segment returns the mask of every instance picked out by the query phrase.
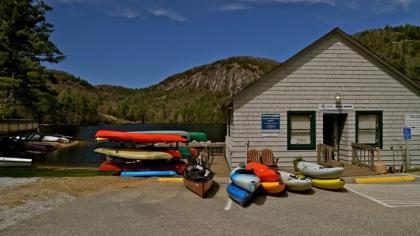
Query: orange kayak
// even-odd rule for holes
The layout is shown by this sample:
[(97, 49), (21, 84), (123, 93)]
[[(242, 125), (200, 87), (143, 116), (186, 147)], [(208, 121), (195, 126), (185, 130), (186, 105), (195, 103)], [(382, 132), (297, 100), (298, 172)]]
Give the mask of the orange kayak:
[(142, 143), (149, 143), (170, 142), (185, 142), (189, 141), (185, 138), (179, 135), (165, 134), (152, 134), (132, 133), (119, 131), (99, 130), (95, 135), (96, 138), (105, 138), (110, 140), (119, 141), (131, 142)]
[(286, 186), (285, 183), (279, 182), (261, 182), (261, 184), (265, 192), (269, 194), (276, 194), (280, 193), (284, 191)]

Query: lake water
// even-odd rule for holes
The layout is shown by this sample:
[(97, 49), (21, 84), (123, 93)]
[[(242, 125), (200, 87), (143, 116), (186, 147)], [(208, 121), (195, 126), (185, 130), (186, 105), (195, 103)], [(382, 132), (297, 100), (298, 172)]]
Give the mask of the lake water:
[(226, 131), (226, 124), (213, 124), (209, 125), (205, 124), (193, 125), (182, 125), (160, 124), (143, 124), (141, 125), (105, 125), (81, 127), (77, 134), (77, 138), (83, 140), (80, 144), (48, 154), (45, 158), (43, 158), (38, 162), (41, 164), (61, 166), (89, 166), (96, 167), (103, 161), (103, 157), (95, 153), (94, 150), (99, 147), (103, 147), (107, 145), (106, 143), (98, 143), (94, 142), (94, 135), (99, 130), (109, 130), (132, 131), (164, 130), (179, 130), (203, 132), (207, 133), (208, 139), (214, 142), (224, 142)]

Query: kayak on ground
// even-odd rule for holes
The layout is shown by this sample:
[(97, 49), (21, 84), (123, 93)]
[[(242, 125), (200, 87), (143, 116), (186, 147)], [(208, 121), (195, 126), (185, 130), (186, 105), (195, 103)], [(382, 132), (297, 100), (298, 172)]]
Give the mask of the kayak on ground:
[(247, 191), (231, 183), (232, 184), (228, 184), (227, 188), (227, 192), (231, 199), (238, 203), (242, 206), (246, 206), (250, 201), (252, 199), (253, 193)]
[(333, 168), (326, 167), (316, 164), (303, 161), (299, 161), (296, 166), (299, 172), (306, 176), (319, 179), (334, 179), (339, 178), (342, 174), (345, 168), (341, 167), (331, 167)]
[(338, 178), (334, 179), (312, 179), (312, 186), (323, 189), (334, 190), (338, 190), (343, 188), (345, 184), (345, 180), (341, 178)]
[(259, 187), (260, 183), (261, 182), (259, 177), (255, 175), (253, 171), (246, 170), (238, 167), (232, 171), (230, 175), (230, 179), (232, 183), (241, 188), (249, 192), (253, 192)]
[(280, 172), (282, 179), (286, 185), (287, 189), (293, 191), (305, 191), (311, 188), (311, 180), (307, 178), (303, 177), (299, 177), (288, 172), (282, 171), (280, 171)]

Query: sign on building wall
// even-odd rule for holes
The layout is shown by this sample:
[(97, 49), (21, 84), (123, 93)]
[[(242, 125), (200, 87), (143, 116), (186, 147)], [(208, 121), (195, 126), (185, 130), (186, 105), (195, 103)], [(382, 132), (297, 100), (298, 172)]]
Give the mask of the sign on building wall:
[(261, 117), (261, 123), (262, 127), (261, 128), (263, 132), (272, 133), (276, 133), (280, 131), (280, 115), (278, 114), (262, 114)]
[(407, 113), (406, 116), (405, 125), (407, 128), (411, 128), (411, 135), (420, 135), (420, 113)]
[(354, 109), (353, 104), (320, 104), (319, 106), (319, 110), (325, 110), (323, 111), (334, 110), (350, 110)]

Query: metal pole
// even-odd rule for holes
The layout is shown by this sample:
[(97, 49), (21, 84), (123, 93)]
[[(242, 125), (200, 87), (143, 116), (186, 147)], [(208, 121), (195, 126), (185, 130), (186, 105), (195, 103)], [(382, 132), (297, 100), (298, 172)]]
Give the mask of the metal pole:
[(410, 170), (411, 168), (411, 159), (410, 154), (409, 143), (407, 139), (405, 141), (405, 145), (406, 151), (405, 149), (406, 159), (406, 170)]

